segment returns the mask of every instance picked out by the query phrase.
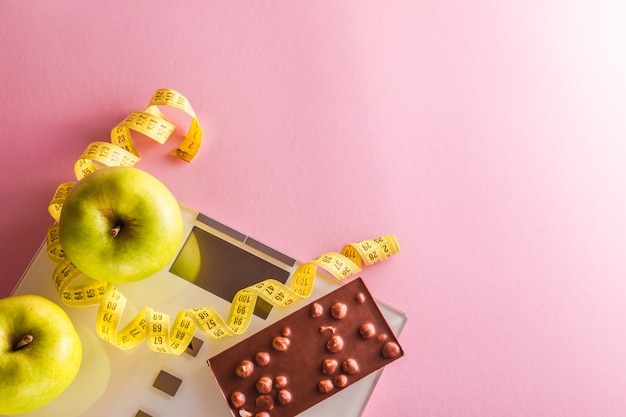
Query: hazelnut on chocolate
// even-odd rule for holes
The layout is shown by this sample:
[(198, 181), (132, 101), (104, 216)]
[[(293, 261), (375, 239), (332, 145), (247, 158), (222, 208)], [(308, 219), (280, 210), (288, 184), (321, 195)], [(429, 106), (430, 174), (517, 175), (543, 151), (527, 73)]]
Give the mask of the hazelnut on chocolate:
[(365, 323), (360, 327), (359, 332), (361, 336), (365, 339), (367, 339), (373, 337), (376, 333), (375, 326), (371, 323)]
[(354, 359), (350, 358), (345, 360), (342, 364), (342, 369), (346, 374), (351, 375), (355, 374), (359, 372), (359, 367), (357, 361)]
[(320, 392), (325, 394), (326, 393), (330, 392), (333, 388), (333, 382), (329, 379), (325, 379), (327, 380), (321, 380), (318, 385), (318, 388)]
[(333, 378), (333, 381), (334, 385), (340, 388), (347, 386), (348, 380), (347, 376), (344, 374), (339, 374)]
[(255, 356), (255, 361), (259, 366), (263, 366), (267, 365), (270, 361), (270, 356), (268, 352), (258, 352)]
[(382, 353), (383, 357), (388, 358), (395, 358), (399, 356), (401, 352), (399, 345), (394, 342), (390, 341), (384, 345), (382, 349)]
[(274, 384), (276, 387), (277, 388), (284, 388), (286, 385), (287, 387), (287, 378), (284, 376), (280, 375), (275, 378)]
[(334, 326), (320, 326), (320, 330), (319, 328), (320, 333), (327, 332), (325, 331), (329, 331), (333, 334), (335, 333), (336, 329)]
[(244, 360), (239, 363), (235, 369), (235, 372), (239, 377), (244, 378), (248, 377), (253, 371), (254, 370), (254, 366), (252, 362), (248, 360)]
[(245, 396), (242, 392), (236, 391), (231, 394), (230, 399), (231, 403), (235, 408), (239, 408), (243, 406), (245, 403)]
[(327, 359), (323, 361), (322, 366), (322, 372), (327, 375), (331, 375), (335, 373), (338, 367), (338, 364), (336, 360), (332, 359)]
[(289, 327), (284, 327), (281, 332), (282, 336), (287, 337), (289, 337), (291, 334), (291, 328)]
[(272, 345), (276, 350), (281, 351), (286, 351), (290, 343), (289, 339), (285, 337), (278, 336), (273, 339), (272, 344)]
[(323, 309), (324, 310), (322, 305), (318, 303), (312, 303), (310, 309), (310, 313), (311, 317), (316, 318), (320, 317), (323, 313)]
[(259, 393), (264, 394), (268, 394), (272, 389), (273, 384), (271, 378), (265, 376), (258, 379), (256, 383), (256, 388)]
[(292, 396), (290, 392), (284, 389), (283, 389), (278, 392), (277, 397), (279, 403), (283, 405), (285, 405), (291, 402), (292, 400)]
[(338, 352), (343, 349), (344, 344), (343, 339), (339, 336), (335, 335), (330, 338), (327, 343), (327, 348), (330, 352), (334, 353)]
[(347, 305), (343, 303), (336, 303), (331, 306), (331, 314), (334, 318), (339, 319), (341, 319), (345, 317), (347, 313)]
[(265, 394), (258, 396), (256, 399), (256, 407), (264, 411), (271, 411), (274, 407), (274, 401), (270, 395)]
[(365, 295), (362, 293), (358, 293), (355, 298), (356, 300), (359, 304), (363, 304), (366, 300)]
[(270, 417), (270, 414), (266, 411), (262, 411), (260, 412), (255, 414), (255, 417)]

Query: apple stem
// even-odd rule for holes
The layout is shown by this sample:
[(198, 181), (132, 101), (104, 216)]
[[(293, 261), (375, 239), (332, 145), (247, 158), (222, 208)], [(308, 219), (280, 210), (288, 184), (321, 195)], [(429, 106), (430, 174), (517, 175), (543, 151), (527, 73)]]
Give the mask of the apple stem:
[(32, 342), (34, 338), (33, 337), (31, 334), (24, 336), (17, 344), (15, 349), (17, 350), (22, 348)]
[(119, 226), (115, 226), (117, 227), (112, 228), (110, 232), (110, 235), (114, 237), (117, 236), (121, 229), (121, 227)]

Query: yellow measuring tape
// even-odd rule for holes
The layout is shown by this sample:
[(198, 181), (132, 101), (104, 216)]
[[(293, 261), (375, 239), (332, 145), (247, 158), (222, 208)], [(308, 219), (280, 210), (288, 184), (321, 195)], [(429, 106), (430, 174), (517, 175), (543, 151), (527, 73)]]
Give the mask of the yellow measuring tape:
[[(289, 286), (273, 279), (267, 279), (238, 291), (234, 297), (226, 320), (213, 307), (203, 307), (180, 310), (172, 324), (169, 315), (145, 306), (130, 322), (120, 329), (122, 314), (126, 305), (126, 298), (113, 284), (89, 279), (85, 284), (85, 277), (66, 256), (60, 244), (58, 224), (64, 199), (76, 182), (67, 182), (59, 185), (48, 207), (49, 212), (56, 222), (47, 231), (47, 254), (57, 265), (52, 276), (53, 283), (65, 304), (71, 306), (99, 305), (96, 320), (96, 332), (103, 339), (123, 350), (134, 348), (145, 339), (150, 349), (161, 353), (180, 354), (184, 352), (198, 329), (211, 338), (217, 339), (242, 334), (251, 322), (255, 305), (259, 297), (277, 307), (285, 307), (309, 296), (313, 288), (317, 267), (321, 267), (340, 281), (360, 271), (363, 264), (368, 265), (382, 261), (401, 250), (395, 235), (388, 235), (344, 246), (340, 253), (329, 252), (297, 268)], [(185, 112), (192, 117), (191, 126), (182, 143), (172, 154), (177, 157), (189, 162), (196, 156), (201, 143), (202, 131), (190, 104), (184, 96), (172, 89), (160, 89), (155, 92), (147, 109), (143, 112), (133, 113), (111, 131), (111, 142), (94, 142), (88, 147), (75, 164), (75, 176), (80, 180), (98, 169), (98, 164), (106, 166), (122, 165), (131, 166), (139, 161), (139, 155), (132, 141), (130, 130), (136, 130), (162, 144), (174, 130), (174, 126), (163, 116), (158, 106), (170, 106)]]

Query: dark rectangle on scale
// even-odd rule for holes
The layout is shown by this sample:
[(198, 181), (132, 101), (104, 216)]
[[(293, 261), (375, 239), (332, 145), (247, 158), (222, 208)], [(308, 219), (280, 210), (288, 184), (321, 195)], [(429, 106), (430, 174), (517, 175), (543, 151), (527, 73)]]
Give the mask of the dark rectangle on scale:
[(279, 251), (268, 246), (263, 243), (256, 240), (248, 236), (244, 243), (249, 246), (289, 266), (295, 265), (296, 261), (294, 258), (290, 257)]
[(232, 238), (242, 242), (246, 239), (246, 235), (234, 229), (229, 227), (218, 221), (202, 213), (198, 213), (196, 220), (218, 231), (227, 235)]

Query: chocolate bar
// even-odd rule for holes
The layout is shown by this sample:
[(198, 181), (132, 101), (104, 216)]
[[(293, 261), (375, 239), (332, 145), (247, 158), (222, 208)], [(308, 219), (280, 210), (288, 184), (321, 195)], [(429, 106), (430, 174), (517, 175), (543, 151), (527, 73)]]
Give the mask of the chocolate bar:
[(344, 389), (376, 370), (402, 357), (404, 353), (399, 343), (361, 278), (357, 278), (211, 358), (207, 362), (234, 417), (283, 417), (296, 415)]

